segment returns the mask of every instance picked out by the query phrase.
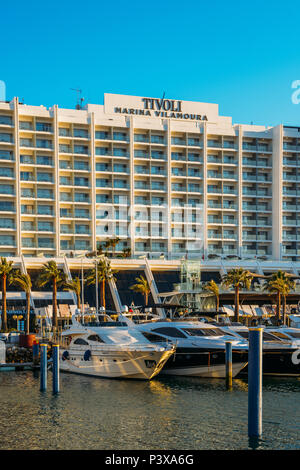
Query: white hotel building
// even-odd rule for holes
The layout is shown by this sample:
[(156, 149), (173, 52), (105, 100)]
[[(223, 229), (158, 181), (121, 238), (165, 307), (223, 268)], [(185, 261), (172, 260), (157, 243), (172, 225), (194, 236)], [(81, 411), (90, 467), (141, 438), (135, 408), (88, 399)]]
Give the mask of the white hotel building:
[(216, 254), (224, 259), (235, 254), (243, 259), (283, 260), (300, 261), (300, 128), (280, 125), (273, 127), (233, 124), (230, 117), (219, 116), (217, 104), (143, 98), (131, 96), (104, 94), (104, 105), (87, 104), (83, 109), (62, 109), (57, 107), (31, 106), (19, 103), (16, 97), (10, 102), (0, 102), (0, 255), (34, 257), (40, 254), (57, 257), (75, 252), (96, 250), (97, 242), (115, 235), (121, 239), (116, 251), (130, 247), (133, 257), (149, 253), (149, 259), (164, 255), (166, 259), (176, 259), (193, 252), (205, 260)]

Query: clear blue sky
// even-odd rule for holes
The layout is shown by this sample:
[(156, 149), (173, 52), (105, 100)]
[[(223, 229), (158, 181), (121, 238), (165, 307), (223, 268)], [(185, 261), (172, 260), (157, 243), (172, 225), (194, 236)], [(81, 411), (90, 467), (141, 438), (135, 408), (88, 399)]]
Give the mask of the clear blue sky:
[(146, 96), (161, 97), (165, 90), (166, 98), (219, 103), (220, 114), (234, 117), (232, 122), (271, 125), (282, 123), (300, 126), (300, 105), (292, 104), (291, 97), (292, 93), (291, 84), (294, 80), (300, 80), (299, 1), (220, 1), (202, 2), (198, 0), (104, 1), (99, 0), (71, 1), (64, 0), (47, 2), (32, 0), (26, 2), (17, 0), (13, 2), (3, 2), (0, 11), (0, 79), (6, 82), (7, 99), (17, 96), (29, 104), (51, 106), (56, 103), (61, 107), (73, 107), (76, 103), (76, 93), (69, 88), (82, 88), (86, 102), (102, 104), (104, 92)]

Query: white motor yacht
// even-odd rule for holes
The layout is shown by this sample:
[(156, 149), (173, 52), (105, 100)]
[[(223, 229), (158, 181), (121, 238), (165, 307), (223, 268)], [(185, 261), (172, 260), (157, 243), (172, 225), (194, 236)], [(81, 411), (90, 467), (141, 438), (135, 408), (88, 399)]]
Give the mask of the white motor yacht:
[[(263, 342), (263, 375), (300, 376), (300, 365), (297, 359), (300, 348), (300, 334), (299, 329), (282, 326), (276, 327), (272, 326), (272, 327), (261, 325), (256, 326), (263, 328), (263, 334), (262, 338)], [(236, 339), (243, 338), (248, 341), (249, 335), (249, 331), (248, 327), (241, 325), (225, 325), (227, 326), (219, 326), (225, 333), (230, 334)], [(247, 373), (247, 368), (244, 368), (243, 373)]]
[[(140, 323), (134, 326), (138, 331), (142, 332), (145, 337), (154, 344), (164, 344), (167, 342), (173, 342), (176, 346), (176, 351), (173, 357), (169, 358), (160, 375), (174, 375), (226, 378), (225, 361), (225, 345), (226, 341), (232, 341), (232, 370), (234, 378), (247, 364), (247, 355), (248, 343), (242, 337), (235, 339), (225, 333), (220, 329), (203, 322), (185, 321), (174, 321), (160, 320), (156, 322)], [(134, 325), (129, 319), (120, 315), (119, 319), (128, 323)]]
[(131, 328), (125, 323), (108, 321), (104, 322), (80, 323), (72, 316), (72, 323), (69, 328), (62, 332), (62, 338), (60, 364), (60, 370), (80, 374), (96, 376), (106, 378), (147, 379), (151, 379), (159, 373), (169, 358), (174, 354), (175, 348), (174, 344), (153, 344), (148, 340), (135, 328)]

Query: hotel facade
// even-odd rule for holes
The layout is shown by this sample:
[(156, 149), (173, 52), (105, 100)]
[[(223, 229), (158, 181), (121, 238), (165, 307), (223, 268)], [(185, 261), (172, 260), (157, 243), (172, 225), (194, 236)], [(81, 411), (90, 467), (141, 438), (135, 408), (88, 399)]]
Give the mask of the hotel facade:
[(274, 127), (233, 124), (230, 117), (220, 116), (216, 104), (104, 94), (104, 105), (87, 104), (83, 109), (62, 109), (57, 106), (50, 108), (21, 104), (16, 97), (10, 102), (0, 102), (0, 255), (12, 257), (36, 257), (42, 254), (48, 257), (69, 256), (71, 252), (82, 253), (95, 250), (99, 243), (114, 235), (121, 238), (115, 252), (130, 248), (133, 257), (146, 255), (150, 258), (176, 259), (191, 253), (205, 261), (213, 255), (224, 259), (235, 255), (241, 258), (300, 262), (300, 128), (281, 125)]

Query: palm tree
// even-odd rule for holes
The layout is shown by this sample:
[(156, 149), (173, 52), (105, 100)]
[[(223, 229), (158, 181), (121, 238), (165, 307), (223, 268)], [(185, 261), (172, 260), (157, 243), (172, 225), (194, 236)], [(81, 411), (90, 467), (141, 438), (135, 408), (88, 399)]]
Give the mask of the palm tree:
[[(112, 269), (110, 262), (106, 257), (102, 257), (104, 258), (100, 258), (97, 264), (97, 273), (98, 281), (101, 285), (100, 298), (100, 302), (104, 309), (106, 308), (105, 289), (106, 282), (117, 279), (113, 275), (118, 271)], [(96, 284), (96, 268), (91, 270), (86, 279), (87, 285)]]
[(2, 280), (2, 329), (5, 333), (6, 332), (8, 331), (7, 322), (7, 311), (6, 292), (7, 282), (8, 278), (12, 275), (13, 267), (12, 269), (13, 262), (11, 261), (8, 262), (6, 258), (5, 257), (1, 257), (0, 268), (0, 277)]
[(235, 301), (234, 299), (235, 307), (235, 321), (239, 323), (239, 304), (240, 306), (239, 297), (239, 292), (241, 288), (251, 289), (251, 282), (253, 278), (253, 274), (250, 271), (239, 268), (230, 270), (227, 274), (222, 277), (222, 284), (226, 287), (233, 287), (235, 290)]
[(205, 286), (204, 287), (205, 290), (211, 292), (216, 298), (216, 309), (218, 313), (219, 311), (219, 287), (214, 280), (210, 280), (212, 281), (207, 282)]
[(24, 274), (23, 274), (18, 270), (17, 270), (10, 276), (9, 280), (9, 284), (15, 284), (17, 285), (25, 292), (26, 296), (26, 334), (29, 335), (30, 331), (29, 325), (30, 323), (30, 295), (32, 287), (32, 283), (30, 275), (28, 273)]
[(148, 298), (150, 291), (150, 287), (148, 282), (146, 278), (142, 275), (141, 276), (134, 279), (138, 282), (137, 283), (131, 286), (130, 289), (136, 292), (143, 294), (145, 300), (145, 304), (147, 307), (148, 303)]
[(121, 258), (130, 258), (131, 256), (131, 248), (125, 248), (120, 255)]
[(52, 298), (53, 310), (53, 315), (52, 328), (57, 330), (58, 325), (57, 312), (57, 288), (62, 285), (66, 283), (66, 276), (64, 272), (60, 269), (58, 267), (55, 261), (51, 260), (43, 265), (43, 267), (39, 276), (38, 282), (38, 286), (42, 287), (49, 283), (53, 284), (52, 285), (52, 290), (53, 294)]
[(80, 302), (81, 294), (81, 281), (79, 277), (77, 275), (75, 278), (65, 282), (63, 289), (67, 291), (71, 291), (75, 292), (77, 299), (77, 304), (79, 311), (81, 308), (81, 300)]
[(277, 297), (276, 316), (277, 324), (281, 323), (280, 322), (281, 302), (282, 297), (283, 299), (283, 319), (285, 325), (286, 319), (286, 298), (290, 291), (295, 289), (295, 281), (291, 280), (291, 275), (283, 271), (279, 270), (271, 275), (265, 282), (263, 286), (263, 290), (266, 290), (271, 293), (275, 293)]
[(112, 253), (114, 256), (115, 252), (115, 248), (118, 243), (119, 243), (120, 239), (119, 237), (114, 237), (116, 238), (108, 238), (105, 243), (104, 245), (106, 249), (112, 248)]

